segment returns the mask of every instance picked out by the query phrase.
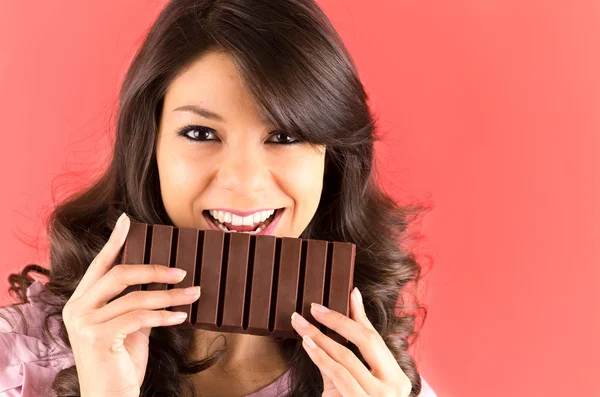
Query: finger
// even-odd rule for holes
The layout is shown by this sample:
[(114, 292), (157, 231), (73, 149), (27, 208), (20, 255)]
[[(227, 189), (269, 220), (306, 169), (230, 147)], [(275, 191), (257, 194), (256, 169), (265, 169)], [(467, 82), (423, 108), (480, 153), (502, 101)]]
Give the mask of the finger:
[(101, 277), (108, 272), (116, 260), (126, 238), (130, 227), (130, 219), (124, 212), (117, 221), (115, 227), (108, 240), (101, 250), (92, 261), (71, 297), (72, 300), (76, 299), (81, 296)]
[(292, 315), (292, 325), (301, 337), (308, 336), (330, 357), (337, 362), (345, 367), (362, 388), (370, 395), (378, 395), (380, 388), (380, 382), (356, 356), (351, 350), (335, 341), (323, 333), (299, 314), (295, 312)]
[[(362, 296), (358, 288), (355, 287), (352, 292), (350, 308), (351, 314), (351, 318), (360, 324), (376, 332), (377, 332), (375, 328), (367, 317)], [(372, 371), (378, 379), (389, 380), (393, 379), (397, 381), (397, 372), (393, 371), (394, 368), (402, 373), (402, 370), (397, 363), (396, 359), (391, 352), (383, 340), (383, 338), (381, 338), (385, 347), (384, 351), (388, 353), (390, 362), (396, 363), (396, 365), (374, 366), (368, 361)]]
[(375, 331), (376, 331), (375, 327), (373, 326), (371, 322), (368, 318), (365, 311), (361, 293), (356, 286), (351, 293), (351, 303), (350, 305), (351, 317), (360, 324)]
[[(179, 283), (186, 276), (186, 272), (180, 269), (156, 264), (120, 264), (113, 267), (93, 285), (87, 291), (85, 297), (85, 302), (81, 303), (84, 310), (94, 309), (98, 309), (104, 306), (112, 299), (118, 295), (130, 285), (145, 284), (154, 282), (163, 283)], [(128, 296), (131, 292), (123, 295)]]
[(320, 371), (323, 381), (323, 390), (322, 397), (341, 397), (342, 395), (336, 387), (335, 385), (329, 377), (319, 368), (319, 373)]
[(101, 343), (109, 348), (111, 352), (116, 353), (122, 352), (124, 348), (124, 341), (128, 335), (145, 328), (149, 329), (153, 327), (173, 325), (183, 322), (188, 314), (184, 312), (173, 312), (165, 310), (156, 311), (150, 310), (135, 310), (104, 323), (92, 326), (94, 338), (94, 343)]
[(195, 286), (184, 289), (180, 288), (162, 291), (134, 291), (112, 301), (89, 315), (89, 323), (94, 324), (103, 323), (132, 311), (142, 309), (152, 310), (178, 306), (179, 305), (189, 304), (197, 300), (200, 295), (200, 287)]
[[(376, 376), (384, 382), (393, 381), (398, 375), (399, 366), (380, 334), (375, 330), (365, 326), (350, 318), (336, 311), (328, 309), (321, 305), (315, 303), (311, 305), (311, 313), (316, 320), (328, 327), (347, 339), (358, 347), (365, 360), (369, 365)], [(351, 299), (355, 311), (362, 310), (356, 307), (358, 305), (355, 299)]]
[(368, 395), (358, 382), (344, 366), (333, 359), (323, 350), (307, 335), (304, 335), (302, 345), (311, 359), (320, 370), (333, 384), (343, 397), (368, 397)]

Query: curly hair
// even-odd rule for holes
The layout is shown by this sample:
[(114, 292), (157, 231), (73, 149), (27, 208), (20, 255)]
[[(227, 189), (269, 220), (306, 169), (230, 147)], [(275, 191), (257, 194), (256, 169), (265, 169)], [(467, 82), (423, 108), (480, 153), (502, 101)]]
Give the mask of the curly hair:
[[(230, 56), (264, 117), (283, 130), (311, 144), (327, 145), (326, 166), (320, 202), (315, 214), (300, 237), (333, 241), (347, 241), (356, 244), (354, 284), (362, 293), (367, 315), (412, 383), (411, 396), (417, 396), (421, 389), (420, 375), (408, 349), (417, 339), (416, 319), (428, 311), (413, 292), (411, 303), (402, 295), (421, 280), (421, 265), (405, 243), (410, 240), (409, 225), (429, 208), (422, 204), (401, 205), (394, 201), (378, 182), (374, 161), (374, 143), (379, 140), (377, 122), (367, 103), (368, 98), (351, 57), (331, 23), (313, 0), (173, 0), (166, 5), (150, 29), (127, 71), (120, 91), (113, 153), (107, 169), (90, 186), (76, 192), (56, 205), (49, 217), (46, 228), (50, 244), (50, 271), (38, 265), (28, 265), (21, 273), (9, 275), (10, 290), (23, 302), (27, 302), (26, 289), (33, 281), (27, 273), (34, 271), (48, 276), (42, 299), (56, 309), (47, 316), (59, 316), (92, 261), (106, 242), (120, 214), (125, 211), (133, 221), (172, 225), (161, 198), (155, 149), (158, 127), (165, 93), (171, 81), (187, 66), (207, 51), (227, 52)], [(194, 330), (172, 327), (154, 327), (150, 334), (148, 363), (140, 396), (177, 396), (187, 387), (192, 396), (197, 394), (185, 375), (198, 373), (214, 365), (226, 351), (226, 347), (199, 361), (190, 360), (187, 355)], [(276, 338), (290, 365), (290, 397), (322, 395), (322, 375), (302, 347), (299, 339)], [(77, 373), (75, 365), (59, 372), (51, 385), (59, 397), (80, 395)], [(61, 320), (60, 340), (70, 349), (67, 331)], [(347, 346), (369, 368), (357, 347), (348, 342)]]

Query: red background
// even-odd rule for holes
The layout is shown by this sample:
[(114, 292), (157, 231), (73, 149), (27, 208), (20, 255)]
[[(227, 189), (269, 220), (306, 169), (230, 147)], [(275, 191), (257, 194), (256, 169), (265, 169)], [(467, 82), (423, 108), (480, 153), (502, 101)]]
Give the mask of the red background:
[[(491, 1), (321, 0), (321, 5), (341, 34), (353, 56), (387, 138), (377, 149), (387, 188), (400, 200), (431, 200), (436, 207), (423, 220), (421, 250), (434, 259), (420, 298), (430, 309), (419, 346), (414, 353), (422, 373), (440, 397), (521, 396), (600, 396), (600, 347), (600, 292), (600, 159), (600, 3), (596, 1)], [(55, 192), (75, 188), (104, 167), (110, 145), (111, 119), (119, 84), (133, 53), (165, 1), (135, 0), (65, 1), (0, 1), (0, 110), (4, 144), (0, 146), (1, 205), (0, 248), (3, 255), (0, 272), (0, 303), (9, 303), (6, 276), (32, 262), (47, 266), (43, 224)]]

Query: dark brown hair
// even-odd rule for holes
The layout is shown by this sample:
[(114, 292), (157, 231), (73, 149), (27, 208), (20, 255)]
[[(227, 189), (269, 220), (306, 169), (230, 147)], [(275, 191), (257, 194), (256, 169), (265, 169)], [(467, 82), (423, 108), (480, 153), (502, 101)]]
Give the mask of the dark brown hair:
[[(413, 293), (411, 303), (402, 294), (421, 279), (421, 266), (406, 246), (409, 224), (428, 209), (422, 205), (399, 206), (378, 184), (374, 166), (374, 142), (380, 138), (376, 136), (376, 121), (367, 104), (367, 96), (354, 64), (341, 39), (322, 10), (311, 0), (173, 0), (167, 4), (149, 31), (126, 74), (120, 93), (114, 150), (110, 164), (102, 176), (89, 187), (77, 192), (56, 206), (48, 221), (47, 230), (50, 241), (50, 271), (36, 265), (27, 266), (22, 273), (9, 275), (10, 289), (26, 302), (26, 289), (32, 282), (29, 270), (45, 274), (49, 279), (42, 298), (57, 309), (49, 316), (58, 316), (91, 262), (106, 242), (120, 213), (126, 212), (133, 221), (173, 225), (166, 212), (161, 198), (155, 150), (158, 127), (165, 93), (171, 81), (187, 66), (207, 51), (221, 51), (229, 54), (264, 116), (287, 134), (312, 144), (326, 144), (326, 169), (321, 199), (316, 213), (300, 237), (351, 242), (357, 244), (354, 283), (362, 293), (368, 317), (382, 336), (413, 385), (411, 396), (417, 396), (421, 389), (419, 373), (407, 349), (417, 339), (416, 318), (428, 312)], [(190, 385), (182, 376), (205, 370), (219, 360), (225, 349), (199, 362), (190, 362), (186, 355), (194, 330), (171, 327), (156, 327), (150, 333), (149, 360), (141, 392), (141, 396), (174, 396)], [(302, 348), (300, 339), (277, 339), (282, 351), (289, 357), (291, 368), (291, 396), (316, 396), (322, 394), (322, 379), (319, 371)], [(59, 396), (79, 396), (79, 383), (75, 366), (60, 371), (52, 386)], [(60, 339), (70, 349), (67, 332), (62, 321)], [(368, 366), (355, 346), (349, 342), (348, 347)]]

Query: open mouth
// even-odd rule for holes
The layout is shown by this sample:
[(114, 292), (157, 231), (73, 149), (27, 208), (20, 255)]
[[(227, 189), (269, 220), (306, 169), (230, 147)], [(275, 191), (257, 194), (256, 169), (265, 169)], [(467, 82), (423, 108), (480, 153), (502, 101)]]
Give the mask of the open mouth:
[(283, 212), (284, 208), (280, 208), (274, 210), (266, 211), (262, 211), (262, 214), (257, 214), (253, 221), (246, 219), (242, 222), (242, 217), (233, 216), (222, 211), (204, 210), (203, 214), (210, 223), (219, 229), (225, 232), (256, 234), (260, 233), (264, 230)]

